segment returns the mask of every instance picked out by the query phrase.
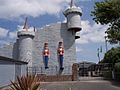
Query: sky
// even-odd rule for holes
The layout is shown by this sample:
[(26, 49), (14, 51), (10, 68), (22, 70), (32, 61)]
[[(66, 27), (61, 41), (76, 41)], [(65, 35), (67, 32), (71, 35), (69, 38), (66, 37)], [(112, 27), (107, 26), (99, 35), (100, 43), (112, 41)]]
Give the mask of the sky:
[[(61, 22), (65, 21), (65, 18), (63, 14), (63, 11), (69, 6), (70, 0), (0, 0), (0, 45), (8, 44), (11, 42), (15, 42), (16, 36), (17, 36), (16, 33), (19, 29), (20, 30), (23, 25), (26, 16), (28, 19), (29, 26), (31, 29), (34, 25), (37, 28), (44, 27), (42, 26), (47, 25), (51, 23)], [(91, 19), (93, 18), (90, 14), (91, 12), (94, 8), (94, 3), (98, 1), (103, 1), (101, 0), (74, 0), (75, 3), (78, 8), (79, 6), (82, 10), (82, 14), (81, 19), (82, 30), (78, 33), (76, 34), (80, 35), (81, 38), (77, 40), (76, 39), (77, 62), (85, 61), (94, 62), (98, 63), (97, 50), (97, 49), (101, 47), (102, 46), (103, 51), (104, 52), (100, 53), (101, 60), (102, 59), (105, 52), (105, 38), (104, 40), (105, 33), (104, 33), (105, 31), (108, 27), (108, 25), (103, 25), (97, 24)], [(108, 45), (108, 48), (112, 47), (109, 43)]]

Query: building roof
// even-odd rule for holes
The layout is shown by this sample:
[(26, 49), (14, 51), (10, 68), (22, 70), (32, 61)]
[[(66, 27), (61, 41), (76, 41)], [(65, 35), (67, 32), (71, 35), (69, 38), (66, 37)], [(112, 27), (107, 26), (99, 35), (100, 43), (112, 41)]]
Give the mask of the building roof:
[(13, 64), (24, 65), (29, 63), (23, 61), (19, 61), (14, 59), (2, 56), (0, 56), (0, 65), (9, 65)]
[(78, 62), (79, 68), (87, 68), (92, 65), (95, 65), (95, 63), (93, 62), (82, 61), (84, 62), (79, 62), (79, 64)]

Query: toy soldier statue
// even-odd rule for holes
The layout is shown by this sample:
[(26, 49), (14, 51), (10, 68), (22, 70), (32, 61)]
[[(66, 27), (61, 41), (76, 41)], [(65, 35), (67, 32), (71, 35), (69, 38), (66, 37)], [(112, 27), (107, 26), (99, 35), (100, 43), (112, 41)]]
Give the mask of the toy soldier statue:
[(48, 43), (46, 43), (44, 44), (43, 55), (43, 60), (45, 65), (45, 69), (46, 69), (50, 68), (48, 66), (49, 55), (49, 52)]
[(64, 54), (63, 42), (59, 42), (58, 49), (57, 51), (58, 57), (60, 67), (60, 71), (61, 70), (65, 69), (63, 67), (63, 60), (64, 56), (63, 58)]

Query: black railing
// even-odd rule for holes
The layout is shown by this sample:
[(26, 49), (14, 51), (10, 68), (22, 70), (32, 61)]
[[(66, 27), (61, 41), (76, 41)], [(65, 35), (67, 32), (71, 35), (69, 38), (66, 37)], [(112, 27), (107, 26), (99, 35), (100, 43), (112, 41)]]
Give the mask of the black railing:
[(64, 66), (64, 70), (62, 71), (60, 70), (58, 66), (50, 66), (48, 67), (50, 68), (46, 69), (43, 67), (35, 66), (33, 67), (28, 67), (27, 70), (28, 74), (41, 74), (52, 75), (56, 75), (60, 74), (65, 75), (72, 75), (72, 66)]

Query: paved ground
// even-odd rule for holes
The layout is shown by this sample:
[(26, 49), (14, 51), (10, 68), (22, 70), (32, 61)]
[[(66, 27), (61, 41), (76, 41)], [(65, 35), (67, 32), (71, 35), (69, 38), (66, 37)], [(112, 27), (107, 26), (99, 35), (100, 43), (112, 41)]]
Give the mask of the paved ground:
[(84, 81), (97, 80), (104, 80), (104, 78), (102, 77), (79, 77), (79, 81)]
[[(103, 80), (103, 78), (97, 77), (93, 78), (95, 77), (82, 77), (81, 76), (80, 81), (73, 81), (59, 82), (42, 82), (40, 83), (41, 89), (39, 90), (120, 90), (120, 83), (116, 82)], [(0, 89), (1, 90), (9, 90), (11, 89), (7, 89), (3, 88), (5, 89)]]
[(101, 80), (87, 80), (89, 81), (85, 80), (85, 82), (83, 79), (82, 81), (78, 81), (66, 82), (53, 82), (45, 83), (41, 83), (41, 89), (39, 90), (120, 90), (120, 83), (116, 83), (118, 84), (109, 81)]

